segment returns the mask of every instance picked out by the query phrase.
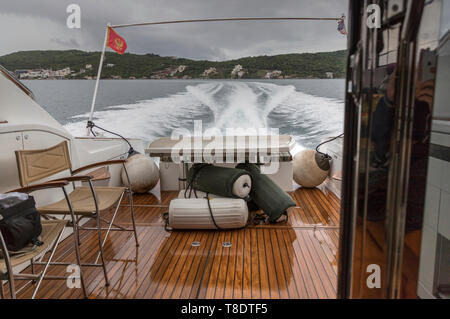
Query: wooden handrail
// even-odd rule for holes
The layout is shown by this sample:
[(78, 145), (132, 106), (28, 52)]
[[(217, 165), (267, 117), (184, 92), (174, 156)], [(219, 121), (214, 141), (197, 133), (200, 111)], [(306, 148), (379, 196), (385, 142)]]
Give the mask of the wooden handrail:
[(110, 160), (112, 161), (107, 161), (90, 164), (72, 171), (72, 174), (76, 175), (77, 174), (83, 171), (93, 168), (101, 166), (113, 165), (118, 164), (122, 164), (126, 163), (126, 160)]
[(93, 177), (89, 175), (77, 175), (79, 176), (74, 176), (66, 177), (59, 179), (52, 180), (51, 182), (64, 181), (70, 182), (81, 181), (88, 181), (92, 179)]
[(6, 193), (19, 192), (24, 193), (28, 193), (39, 190), (54, 188), (60, 188), (65, 186), (69, 184), (67, 180), (57, 180), (59, 181), (54, 181), (38, 184), (20, 188), (8, 192)]

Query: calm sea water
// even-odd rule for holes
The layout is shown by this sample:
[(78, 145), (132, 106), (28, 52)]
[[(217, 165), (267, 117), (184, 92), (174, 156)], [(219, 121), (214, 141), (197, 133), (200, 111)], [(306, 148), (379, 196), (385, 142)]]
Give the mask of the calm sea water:
[[(162, 136), (170, 136), (175, 129), (186, 128), (192, 132), (195, 120), (202, 120), (203, 129), (215, 127), (225, 132), (227, 128), (278, 128), (281, 134), (289, 134), (294, 136), (299, 144), (304, 147), (313, 147), (324, 138), (341, 134), (343, 129), (345, 80), (259, 80), (248, 81), (216, 80), (212, 81), (200, 80), (105, 80), (100, 82), (99, 92), (96, 105), (95, 120), (96, 124), (130, 137), (135, 137), (150, 141)], [(39, 103), (74, 135), (84, 135), (86, 122), (90, 108), (95, 82), (83, 80), (57, 81), (51, 80), (23, 81), (34, 93)]]

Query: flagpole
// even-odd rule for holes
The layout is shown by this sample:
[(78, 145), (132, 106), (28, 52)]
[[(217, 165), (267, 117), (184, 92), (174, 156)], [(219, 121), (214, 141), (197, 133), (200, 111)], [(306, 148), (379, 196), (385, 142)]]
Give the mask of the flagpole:
[[(89, 121), (93, 121), (93, 116), (95, 105), (98, 89), (100, 79), (101, 75), (104, 58), (105, 54), (107, 41), (108, 33), (108, 28), (110, 27), (110, 23), (108, 23), (106, 28), (105, 37), (101, 54), (96, 81), (91, 107), (89, 119)], [(90, 136), (90, 130), (91, 129), (87, 128), (87, 136)]]

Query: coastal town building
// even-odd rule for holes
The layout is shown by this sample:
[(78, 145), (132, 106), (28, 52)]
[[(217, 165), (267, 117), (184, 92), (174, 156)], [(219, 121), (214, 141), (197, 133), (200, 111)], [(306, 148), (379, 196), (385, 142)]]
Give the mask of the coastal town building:
[(171, 77), (172, 75), (172, 78), (175, 74), (179, 73), (183, 73), (187, 67), (188, 66), (183, 65), (179, 65), (177, 68), (173, 69), (172, 70), (170, 74)]
[(21, 70), (17, 70), (14, 72), (16, 76), (20, 79), (52, 79), (63, 78), (69, 75), (73, 72), (70, 67), (66, 67), (66, 68), (59, 70), (54, 71), (50, 69), (43, 69)]
[(175, 75), (178, 74), (176, 73), (180, 74), (184, 72), (186, 70), (187, 66), (183, 65), (180, 65), (176, 67), (167, 68), (153, 73), (150, 77), (152, 79), (176, 79), (179, 77)]
[(206, 78), (213, 75), (217, 74), (217, 71), (215, 67), (211, 67), (209, 68), (204, 70), (203, 74), (201, 75)]
[(67, 67), (61, 70), (54, 71), (53, 75), (51, 71), (50, 70), (49, 75), (49, 76), (64, 77), (71, 74), (72, 71), (70, 67)]
[(280, 78), (282, 75), (282, 71), (276, 70), (275, 70), (271, 72), (267, 72), (265, 76), (265, 79), (273, 79)]
[(240, 64), (236, 65), (235, 66), (231, 73), (231, 78), (236, 78), (240, 79), (241, 78), (245, 75), (246, 71), (243, 69), (242, 65), (238, 65)]

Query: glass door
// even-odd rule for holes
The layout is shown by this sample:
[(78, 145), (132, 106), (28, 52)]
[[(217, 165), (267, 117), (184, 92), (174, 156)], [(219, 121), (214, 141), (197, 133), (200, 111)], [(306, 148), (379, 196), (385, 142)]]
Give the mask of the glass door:
[(349, 67), (347, 77), (346, 118), (345, 126), (347, 130), (344, 151), (344, 174), (339, 275), (339, 297), (349, 298), (416, 298), (425, 200), (425, 195), (431, 132), (431, 120), (437, 64), (436, 50), (439, 43), (439, 25), (442, 1), (350, 1)]

